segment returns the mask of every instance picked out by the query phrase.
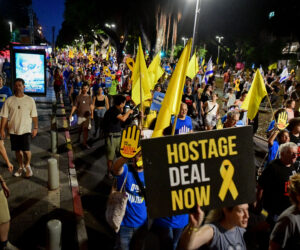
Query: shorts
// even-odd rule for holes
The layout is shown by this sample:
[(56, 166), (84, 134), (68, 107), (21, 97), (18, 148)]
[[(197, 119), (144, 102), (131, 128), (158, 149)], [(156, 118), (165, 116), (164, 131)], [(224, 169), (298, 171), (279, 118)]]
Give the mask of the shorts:
[(4, 192), (2, 189), (0, 192), (0, 224), (2, 224), (6, 223), (10, 221), (10, 216), (7, 200), (4, 194)]
[(211, 127), (215, 127), (217, 122), (217, 119), (215, 115), (213, 115), (207, 114), (205, 118), (205, 125)]
[(82, 128), (86, 128), (90, 129), (91, 128), (90, 119), (85, 117), (78, 117), (78, 121), (77, 123), (78, 125), (84, 127)]
[(27, 133), (20, 135), (10, 134), (11, 148), (12, 151), (30, 151), (31, 135), (31, 133)]
[(105, 138), (106, 152), (107, 160), (109, 160), (113, 161), (117, 153), (118, 154), (119, 154), (120, 148), (121, 138), (121, 134), (115, 133), (113, 134), (115, 135), (109, 135), (109, 136)]

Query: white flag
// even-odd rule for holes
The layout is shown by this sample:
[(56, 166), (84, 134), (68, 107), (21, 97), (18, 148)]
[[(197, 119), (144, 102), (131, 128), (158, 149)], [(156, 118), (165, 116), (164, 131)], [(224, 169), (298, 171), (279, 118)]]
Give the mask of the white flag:
[(282, 81), (288, 80), (286, 79), (290, 76), (289, 75), (287, 67), (284, 67), (284, 68), (280, 76), (280, 83), (284, 82)]

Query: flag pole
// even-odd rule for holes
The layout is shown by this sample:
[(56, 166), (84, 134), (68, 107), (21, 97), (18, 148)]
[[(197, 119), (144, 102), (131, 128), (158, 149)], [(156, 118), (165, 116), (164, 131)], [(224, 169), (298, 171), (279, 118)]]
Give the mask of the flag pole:
[(177, 124), (178, 115), (175, 115), (173, 127), (172, 125), (172, 135), (176, 134), (175, 133), (176, 124)]
[[(142, 86), (142, 81), (141, 66), (141, 58), (138, 59), (140, 59), (139, 62), (140, 62), (139, 64), (140, 80), (140, 104), (141, 104), (140, 108), (141, 112), (140, 121), (140, 128), (142, 131), (143, 125), (143, 106), (142, 91), (143, 93)], [(141, 53), (141, 49), (143, 48), (139, 48), (139, 52)], [(140, 53), (139, 56), (141, 57)]]
[(271, 109), (272, 115), (271, 121), (272, 121), (274, 117), (274, 113), (271, 102), (270, 101), (268, 94), (266, 95)]

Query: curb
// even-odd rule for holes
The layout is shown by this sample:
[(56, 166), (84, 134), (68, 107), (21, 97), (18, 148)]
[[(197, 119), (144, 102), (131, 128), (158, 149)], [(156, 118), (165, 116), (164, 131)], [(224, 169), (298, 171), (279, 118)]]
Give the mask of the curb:
[(63, 94), (60, 95), (61, 108), (63, 116), (63, 126), (65, 130), (65, 134), (66, 146), (68, 150), (67, 154), (68, 156), (68, 164), (70, 184), (73, 200), (73, 210), (76, 216), (77, 224), (76, 228), (77, 233), (78, 249), (83, 250), (88, 250), (88, 238), (85, 225), (83, 209), (81, 199), (79, 192), (79, 186), (77, 178), (77, 175), (74, 162), (74, 157), (69, 130), (68, 122), (66, 116), (65, 106), (63, 100)]

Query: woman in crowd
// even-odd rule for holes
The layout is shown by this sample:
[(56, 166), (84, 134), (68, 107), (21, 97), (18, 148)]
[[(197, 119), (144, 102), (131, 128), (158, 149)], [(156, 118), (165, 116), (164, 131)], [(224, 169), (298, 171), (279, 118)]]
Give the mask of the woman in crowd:
[(206, 219), (205, 225), (201, 226), (204, 219), (204, 212), (198, 206), (196, 211), (189, 216), (189, 223), (184, 231), (180, 240), (180, 249), (197, 249), (204, 245), (205, 245), (210, 249), (220, 250), (237, 249), (245, 250), (246, 246), (243, 235), (248, 224), (249, 215), (248, 210), (248, 204), (241, 204), (236, 206), (221, 208), (210, 211)]
[(94, 137), (98, 136), (97, 135), (98, 130), (99, 130), (99, 134), (101, 137), (101, 124), (105, 113), (109, 108), (109, 102), (107, 96), (105, 96), (102, 88), (100, 87), (97, 92), (97, 95), (93, 96), (94, 115), (94, 119), (95, 127)]

